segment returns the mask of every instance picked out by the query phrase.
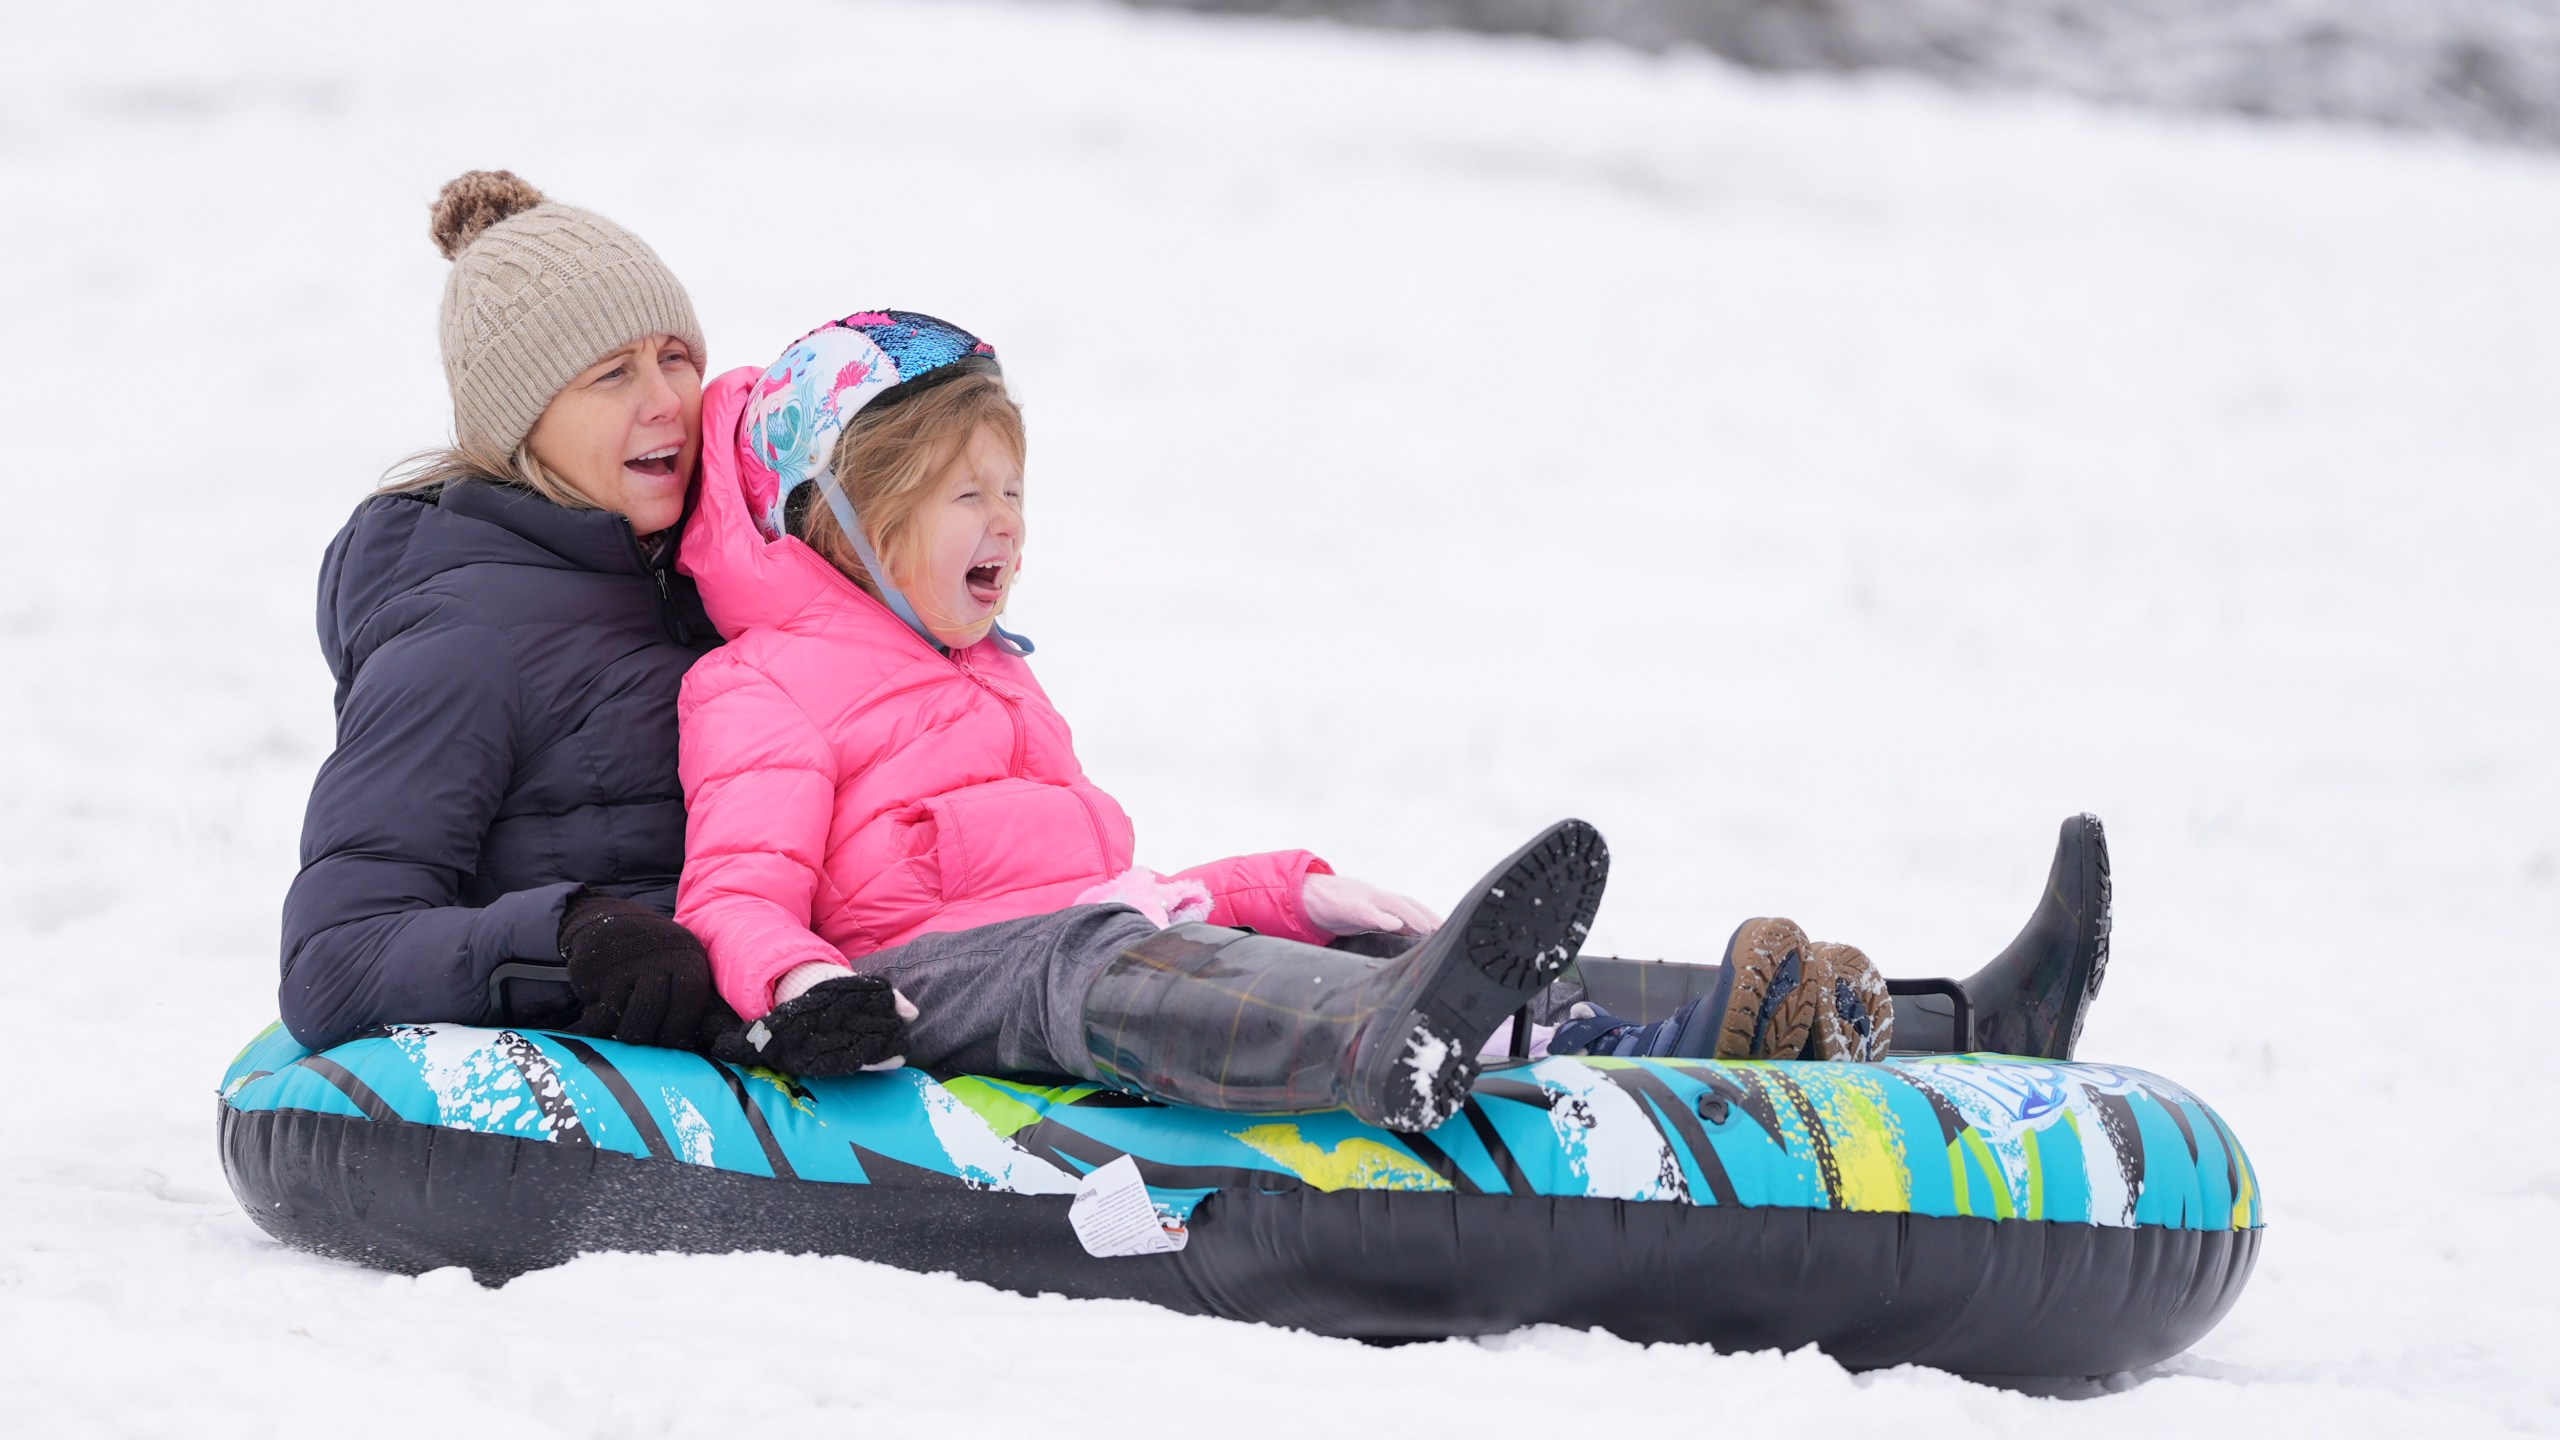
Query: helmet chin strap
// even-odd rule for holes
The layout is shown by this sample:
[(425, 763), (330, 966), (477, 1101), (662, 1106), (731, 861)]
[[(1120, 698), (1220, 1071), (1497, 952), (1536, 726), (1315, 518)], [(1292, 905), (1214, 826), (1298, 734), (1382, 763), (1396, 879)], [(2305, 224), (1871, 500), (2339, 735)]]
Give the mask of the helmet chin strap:
[(1029, 638), (1007, 630), (998, 622), (990, 621), (990, 633), (1000, 646), (1016, 656), (1026, 656), (1034, 652), (1035, 647)]
[[(851, 500), (838, 483), (830, 467), (813, 477), (883, 600), (893, 613), (937, 651), (948, 654), (950, 649), (930, 631), (899, 587), (893, 581), (869, 541)], [(1034, 647), (1028, 639), (1008, 631), (991, 620), (990, 633), (1004, 649), (1018, 656), (1033, 653)]]

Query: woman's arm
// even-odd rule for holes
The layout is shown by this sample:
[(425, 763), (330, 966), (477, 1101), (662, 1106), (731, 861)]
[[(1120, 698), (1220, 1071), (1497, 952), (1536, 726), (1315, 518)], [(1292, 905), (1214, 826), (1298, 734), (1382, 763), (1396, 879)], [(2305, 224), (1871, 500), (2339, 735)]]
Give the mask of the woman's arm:
[(704, 941), (721, 994), (744, 1020), (755, 1020), (773, 1008), (775, 981), (811, 961), (844, 967), (845, 955), (810, 929), (834, 810), (836, 773), (832, 748), (794, 700), (769, 678), (725, 652), (715, 652), (686, 675), (679, 704), (679, 762), (688, 811), (686, 855), (675, 917)]
[(323, 1049), (385, 1022), (490, 1021), (489, 973), (513, 958), (557, 963), (560, 916), (575, 882), (506, 894), (484, 908), (458, 904), (461, 882), (477, 868), (481, 848), (515, 766), (518, 692), (509, 651), (501, 636), (481, 626), (417, 629), (383, 643), (352, 680), (339, 711), (337, 746), (314, 781), (303, 832), (300, 870), (284, 907), (279, 1007), (287, 1027), (301, 1043)]

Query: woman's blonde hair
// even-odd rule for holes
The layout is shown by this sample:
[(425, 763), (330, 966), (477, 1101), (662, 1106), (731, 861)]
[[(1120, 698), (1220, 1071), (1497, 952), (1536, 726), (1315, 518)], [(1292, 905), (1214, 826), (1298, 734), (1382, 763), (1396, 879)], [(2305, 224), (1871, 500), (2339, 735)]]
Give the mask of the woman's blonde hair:
[(602, 509), (553, 473), (534, 456), (528, 443), (518, 445), (511, 455), (500, 456), (466, 443), (419, 452), (404, 459), (387, 472), (376, 493), (429, 493), (458, 480), (477, 478), (520, 486), (568, 509)]
[[(1022, 416), (991, 362), (973, 359), (959, 361), (904, 395), (891, 392), (862, 409), (839, 435), (830, 459), (836, 482), (842, 485), (883, 564), (894, 572), (920, 563), (925, 533), (913, 522), (978, 428), (991, 429), (1020, 465), (1027, 451)], [(785, 526), (875, 599), (881, 594), (816, 484), (797, 489), (786, 503)]]

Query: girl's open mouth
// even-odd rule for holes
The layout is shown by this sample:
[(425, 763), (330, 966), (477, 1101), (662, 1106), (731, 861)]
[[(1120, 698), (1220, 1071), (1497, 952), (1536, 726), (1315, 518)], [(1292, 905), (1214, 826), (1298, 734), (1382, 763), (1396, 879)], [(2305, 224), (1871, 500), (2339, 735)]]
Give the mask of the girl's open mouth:
[(625, 468), (655, 478), (671, 478), (675, 473), (681, 446), (666, 446), (626, 461)]
[(991, 607), (1003, 598), (1005, 562), (998, 560), (973, 565), (966, 573), (965, 581), (972, 598)]

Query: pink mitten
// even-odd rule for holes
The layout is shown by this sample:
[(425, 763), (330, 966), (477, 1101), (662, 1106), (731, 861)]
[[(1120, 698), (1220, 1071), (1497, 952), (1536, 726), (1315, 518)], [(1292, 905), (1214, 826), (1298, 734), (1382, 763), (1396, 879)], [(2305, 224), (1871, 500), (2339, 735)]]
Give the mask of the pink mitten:
[(1195, 879), (1170, 878), (1142, 866), (1134, 866), (1117, 877), (1088, 888), (1074, 899), (1077, 905), (1118, 903), (1137, 910), (1160, 928), (1208, 919), (1213, 909), (1213, 898), (1206, 885)]
[(1442, 917), (1417, 901), (1342, 875), (1310, 873), (1306, 876), (1301, 893), (1301, 903), (1311, 924), (1336, 936), (1356, 933), (1427, 934), (1439, 928)]

